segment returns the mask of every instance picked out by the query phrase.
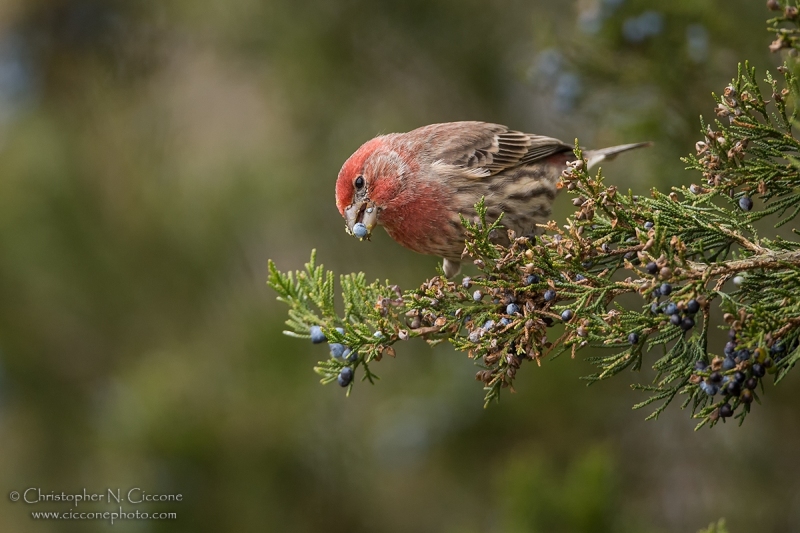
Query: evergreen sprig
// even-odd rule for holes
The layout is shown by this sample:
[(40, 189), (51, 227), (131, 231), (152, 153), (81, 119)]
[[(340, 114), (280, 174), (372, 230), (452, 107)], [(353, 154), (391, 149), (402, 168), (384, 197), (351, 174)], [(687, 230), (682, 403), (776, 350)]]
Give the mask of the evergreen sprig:
[[(800, 359), (800, 242), (760, 235), (754, 223), (771, 216), (776, 227), (792, 222), (800, 211), (800, 143), (794, 134), (800, 85), (790, 65), (780, 66), (781, 81), (767, 73), (765, 81), (772, 94), (765, 98), (754, 69), (745, 64), (719, 97), (715, 95), (717, 119), (711, 124), (701, 120), (703, 139), (696, 144), (696, 153), (685, 158), (689, 170), (701, 172), (704, 184), (673, 188), (666, 194), (654, 189), (649, 196), (636, 196), (606, 185), (601, 170), (591, 176), (576, 140), (575, 159), (562, 174), (559, 186), (571, 194), (576, 211), (562, 226), (551, 220), (536, 238), (520, 237), (509, 231), (509, 247), (493, 244), (493, 236), (502, 229), (502, 217), (489, 221), (483, 200), (476, 205), (477, 220), (462, 219), (466, 232), (465, 255), (472, 257), (481, 275), (454, 283), (440, 274), (412, 290), (403, 291), (388, 282), (367, 283), (362, 273), (340, 276), (345, 311), (340, 318), (334, 306), (334, 274), (317, 264), (314, 252), (304, 271), (283, 274), (270, 262), (269, 284), (290, 307), (287, 334), (300, 337), (324, 336), (332, 345), (332, 356), (315, 368), (324, 383), (337, 381), (351, 392), (353, 371), (374, 382), (370, 364), (394, 353), (395, 342), (418, 336), (433, 344), (447, 339), (480, 367), (475, 378), (484, 384), (486, 404), (498, 399), (503, 388), (511, 388), (521, 364), (568, 352), (574, 357), (587, 346), (595, 349), (587, 358), (598, 370), (585, 378), (592, 383), (647, 364), (657, 372), (653, 382), (632, 387), (649, 395), (635, 409), (660, 402), (648, 418), (656, 418), (679, 393), (703, 426), (736, 416), (742, 423), (765, 386), (767, 374), (778, 384)], [(728, 327), (729, 342), (725, 346), (709, 345), (710, 316), (719, 312)], [(784, 5), (786, 15), (769, 23), (797, 22), (797, 14)], [(781, 32), (781, 42), (798, 45), (793, 32)], [(754, 199), (764, 204), (753, 212)]]

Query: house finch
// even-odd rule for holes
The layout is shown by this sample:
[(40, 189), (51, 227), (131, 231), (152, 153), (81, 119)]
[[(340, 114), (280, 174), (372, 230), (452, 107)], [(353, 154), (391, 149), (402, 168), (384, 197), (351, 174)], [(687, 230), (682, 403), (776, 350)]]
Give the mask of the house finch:
[[(382, 225), (396, 242), (419, 253), (439, 256), (444, 259), (443, 269), (447, 278), (458, 274), (465, 245), (465, 233), (459, 214), (469, 219), (476, 216), (474, 205), (484, 196), (488, 219), (494, 220), (504, 212), (503, 225), (521, 235), (534, 234), (537, 224), (546, 221), (556, 194), (558, 179), (567, 162), (575, 159), (572, 145), (553, 138), (514, 131), (502, 125), (478, 122), (454, 122), (425, 126), (406, 133), (381, 135), (365, 143), (344, 163), (336, 182), (336, 201), (339, 211), (346, 220), (346, 230), (361, 239), (368, 238), (376, 225)], [(636, 143), (583, 152), (590, 166), (621, 153), (650, 143)], [(508, 245), (508, 235), (496, 235), (493, 241)]]

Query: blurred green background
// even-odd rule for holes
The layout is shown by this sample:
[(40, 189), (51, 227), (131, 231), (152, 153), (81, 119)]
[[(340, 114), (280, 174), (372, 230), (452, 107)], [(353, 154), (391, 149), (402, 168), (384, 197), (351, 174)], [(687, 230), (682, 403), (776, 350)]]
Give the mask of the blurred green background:
[[(321, 387), (311, 367), (327, 350), (281, 335), (286, 310), (265, 285), (268, 257), (284, 270), (300, 268), (312, 249), (336, 272), (362, 271), (409, 288), (433, 274), (437, 259), (415, 255), (392, 242), (382, 231), (369, 245), (348, 237), (334, 203), (333, 185), (341, 163), (373, 135), (449, 120), (486, 120), (593, 146), (653, 139), (655, 146), (606, 165), (607, 180), (640, 193), (699, 180), (679, 160), (699, 138), (698, 114), (712, 115), (713, 98), (735, 74), (737, 61), (749, 59), (762, 70), (778, 63), (769, 53), (763, 1), (469, 0), (175, 0), (170, 2), (3, 0), (0, 4), (0, 433), (0, 531), (373, 532), (692, 532), (724, 516), (732, 532), (800, 532), (798, 375), (769, 392), (742, 429), (731, 423), (694, 433), (695, 422), (675, 405), (654, 423), (629, 407), (645, 397), (628, 387), (653, 375), (625, 375), (587, 389), (578, 377), (589, 373), (588, 364), (563, 358), (519, 372), (516, 392), (485, 411), (471, 361), (451, 349), (410, 342), (375, 367), (383, 379), (377, 386), (358, 385), (349, 399), (337, 386)], [(73, 505), (11, 503), (6, 493), (31, 487), (61, 493), (139, 487), (150, 493), (184, 494), (183, 503), (126, 506), (126, 510), (177, 512), (171, 521), (33, 521), (30, 511), (68, 511)], [(554, 215), (565, 217), (570, 201), (560, 198)], [(79, 506), (78, 510), (109, 510), (109, 506)]]

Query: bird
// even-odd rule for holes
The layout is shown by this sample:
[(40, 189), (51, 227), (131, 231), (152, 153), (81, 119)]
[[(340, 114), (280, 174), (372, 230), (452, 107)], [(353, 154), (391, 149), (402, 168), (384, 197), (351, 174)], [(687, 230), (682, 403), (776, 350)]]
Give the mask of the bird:
[[(487, 220), (495, 220), (503, 213), (502, 225), (518, 235), (536, 234), (536, 225), (547, 221), (558, 190), (559, 177), (569, 161), (575, 160), (574, 146), (552, 137), (515, 131), (504, 125), (475, 121), (461, 121), (427, 125), (405, 133), (392, 133), (378, 136), (361, 145), (344, 163), (338, 175), (335, 187), (337, 209), (344, 218), (346, 231), (362, 240), (369, 240), (375, 227), (381, 225), (395, 242), (418, 253), (442, 257), (443, 272), (448, 279), (459, 274), (466, 236), (460, 216), (472, 221), (476, 215), (475, 204), (484, 197)], [(632, 149), (649, 146), (649, 141), (583, 151), (589, 167)], [(500, 244), (509, 245), (508, 232), (496, 232), (491, 241)]]

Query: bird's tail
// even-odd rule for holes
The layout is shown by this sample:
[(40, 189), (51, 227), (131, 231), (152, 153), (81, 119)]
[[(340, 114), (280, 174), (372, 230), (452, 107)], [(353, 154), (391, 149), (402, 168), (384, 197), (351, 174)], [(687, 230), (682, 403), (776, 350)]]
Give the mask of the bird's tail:
[(653, 142), (642, 142), (638, 143), (627, 144), (594, 150), (587, 150), (582, 153), (587, 161), (589, 169), (600, 162), (614, 159), (618, 154), (634, 149), (644, 147), (651, 146)]

